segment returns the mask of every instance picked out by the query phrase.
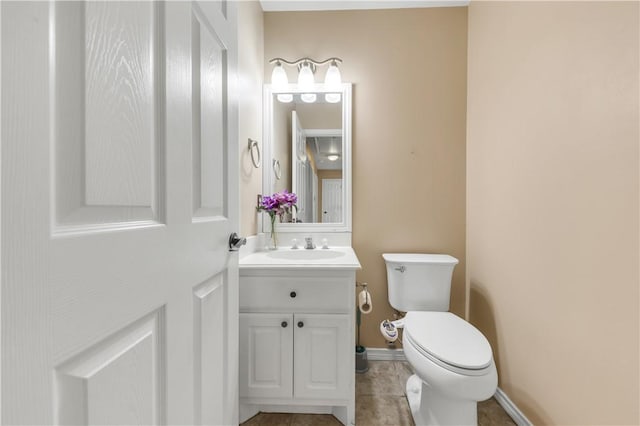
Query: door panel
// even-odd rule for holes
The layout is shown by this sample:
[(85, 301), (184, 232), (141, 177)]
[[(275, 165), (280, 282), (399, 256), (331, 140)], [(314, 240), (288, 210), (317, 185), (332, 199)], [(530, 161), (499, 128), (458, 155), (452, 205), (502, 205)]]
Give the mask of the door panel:
[[(227, 235), (237, 228), (237, 116), (230, 76), (235, 75), (235, 5), (140, 1), (131, 2), (1, 2), (1, 87), (2, 140), (1, 165), (2, 276), (1, 295), (2, 329), (2, 423), (11, 424), (235, 424), (237, 393), (237, 254), (228, 253)], [(198, 84), (193, 82), (192, 62), (201, 61)], [(195, 15), (201, 40), (194, 49)]]
[(226, 330), (219, 326), (225, 323), (225, 274), (219, 274), (195, 288), (194, 296), (194, 325), (195, 329), (194, 338), (194, 346), (195, 366), (194, 371), (195, 393), (194, 397), (195, 409), (194, 424), (220, 425), (224, 423), (223, 413), (224, 393), (224, 370), (220, 367), (225, 365), (225, 358), (224, 346), (219, 343), (225, 339)]
[(288, 398), (292, 397), (293, 365), (293, 316), (289, 314), (256, 314), (240, 313), (240, 362), (242, 366), (240, 378), (240, 397), (275, 397)]
[(343, 360), (348, 358), (352, 345), (349, 335), (350, 325), (350, 319), (349, 315), (296, 314), (294, 320), (296, 324), (294, 349), (295, 373), (294, 394), (295, 398), (324, 398), (328, 399), (347, 398), (350, 376), (349, 366)]
[(226, 50), (215, 31), (208, 23), (201, 9), (195, 5), (192, 16), (192, 78), (193, 100), (193, 168), (194, 172), (193, 185), (194, 217), (203, 217), (221, 215), (224, 211), (224, 157), (226, 128), (225, 123), (226, 87), (228, 83), (226, 71)]
[[(164, 334), (164, 310), (158, 310), (129, 327), (87, 349), (56, 369), (54, 384), (58, 400), (57, 424), (162, 424), (165, 404), (163, 340)], [(128, 410), (120, 410), (125, 406)]]
[(51, 90), (52, 114), (52, 135), (54, 186), (52, 193), (54, 233), (128, 225), (135, 221), (163, 221), (162, 196), (164, 189), (162, 180), (164, 164), (163, 155), (164, 137), (162, 122), (164, 114), (162, 66), (164, 59), (164, 8), (162, 3), (116, 2), (107, 5), (103, 2), (55, 2), (50, 7), (53, 45), (49, 72), (53, 78)]
[[(84, 134), (85, 168), (86, 176), (84, 182), (86, 204), (92, 206), (147, 206), (151, 203), (153, 152), (158, 138), (156, 113), (160, 97), (160, 84), (155, 77), (160, 65), (154, 61), (163, 47), (159, 35), (164, 33), (162, 19), (157, 19), (162, 8), (161, 4), (135, 2), (108, 4), (101, 2), (78, 3), (75, 7), (84, 9), (82, 30), (79, 39), (84, 41), (84, 52), (78, 52), (84, 59), (84, 83), (80, 89), (83, 95), (78, 96), (84, 102), (84, 121), (73, 117), (67, 117), (81, 126)], [(59, 93), (59, 97), (64, 97), (67, 93)]]

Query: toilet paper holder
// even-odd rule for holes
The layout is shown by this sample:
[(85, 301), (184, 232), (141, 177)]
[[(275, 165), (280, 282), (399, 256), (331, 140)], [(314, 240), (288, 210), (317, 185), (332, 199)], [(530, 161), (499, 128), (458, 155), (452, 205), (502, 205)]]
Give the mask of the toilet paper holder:
[(361, 287), (363, 290), (364, 291), (368, 293), (368, 283), (364, 282), (356, 282), (356, 288)]
[[(367, 351), (365, 347), (360, 345), (360, 329), (362, 313), (363, 313), (360, 305), (360, 301), (358, 301), (358, 305), (356, 309), (356, 318), (357, 330), (356, 349), (355, 353), (356, 363), (356, 373), (365, 373), (369, 370), (368, 363)], [(371, 304), (371, 297), (367, 289), (367, 283), (356, 282), (356, 288), (360, 287), (363, 288), (361, 293), (365, 293), (368, 303)], [(371, 308), (369, 304), (369, 312)]]
[(368, 291), (368, 284), (364, 282), (356, 282), (356, 287), (362, 287), (363, 289), (358, 296), (358, 310), (365, 314), (370, 313), (372, 308), (372, 299), (370, 294)]

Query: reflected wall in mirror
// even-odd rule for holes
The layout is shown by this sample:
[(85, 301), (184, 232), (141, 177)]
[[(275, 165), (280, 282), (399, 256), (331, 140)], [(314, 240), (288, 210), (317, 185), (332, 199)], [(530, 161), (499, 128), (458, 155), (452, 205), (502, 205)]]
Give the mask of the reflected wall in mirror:
[[(265, 154), (269, 153), (273, 159), (279, 161), (281, 168), (281, 179), (276, 179), (272, 171), (265, 170), (264, 183), (264, 194), (285, 190), (298, 194), (298, 210), (278, 228), (285, 232), (290, 225), (292, 233), (304, 230), (319, 231), (350, 231), (351, 220), (350, 213), (351, 194), (350, 173), (350, 123), (351, 115), (350, 104), (351, 86), (345, 83), (342, 93), (328, 93), (320, 89), (311, 94), (303, 94), (293, 90), (285, 92), (272, 92), (270, 86), (265, 87)], [(304, 102), (302, 96), (315, 95), (315, 103)]]

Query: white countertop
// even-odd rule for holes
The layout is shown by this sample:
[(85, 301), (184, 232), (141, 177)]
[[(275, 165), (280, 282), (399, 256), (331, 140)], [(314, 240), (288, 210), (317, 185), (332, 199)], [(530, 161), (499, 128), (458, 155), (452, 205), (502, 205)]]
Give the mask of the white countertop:
[(252, 253), (240, 258), (239, 263), (240, 270), (255, 269), (310, 269), (351, 270), (362, 269), (354, 250), (350, 247), (331, 247), (328, 249), (317, 248), (312, 250), (284, 248), (280, 248), (276, 250), (260, 251)]

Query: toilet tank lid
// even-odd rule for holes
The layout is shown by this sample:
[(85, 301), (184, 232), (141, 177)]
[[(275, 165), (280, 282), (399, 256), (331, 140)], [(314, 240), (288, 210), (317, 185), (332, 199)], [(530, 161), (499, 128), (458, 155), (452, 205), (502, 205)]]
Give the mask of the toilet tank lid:
[(427, 263), (450, 264), (455, 265), (459, 263), (458, 259), (452, 256), (443, 254), (430, 254), (408, 253), (383, 253), (383, 258), (386, 262), (403, 263)]

